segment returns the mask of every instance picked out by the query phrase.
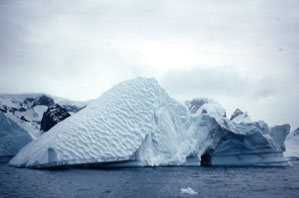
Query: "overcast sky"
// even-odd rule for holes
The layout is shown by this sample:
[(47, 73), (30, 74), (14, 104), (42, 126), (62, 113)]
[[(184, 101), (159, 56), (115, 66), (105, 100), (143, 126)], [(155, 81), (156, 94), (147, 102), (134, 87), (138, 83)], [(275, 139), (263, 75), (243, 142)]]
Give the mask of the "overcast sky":
[(180, 100), (201, 97), (215, 98), (226, 108), (229, 116), (237, 107), (249, 113), (253, 120), (264, 120), (271, 125), (290, 123), (293, 129), (299, 125), (299, 0), (261, 0), (253, 1), (227, 0), (223, 1), (177, 0), (138, 0), (66, 1), (0, 0), (0, 93), (11, 93), (42, 92), (75, 100), (86, 100), (98, 97), (106, 90), (119, 82), (138, 76), (155, 77), (170, 95)]

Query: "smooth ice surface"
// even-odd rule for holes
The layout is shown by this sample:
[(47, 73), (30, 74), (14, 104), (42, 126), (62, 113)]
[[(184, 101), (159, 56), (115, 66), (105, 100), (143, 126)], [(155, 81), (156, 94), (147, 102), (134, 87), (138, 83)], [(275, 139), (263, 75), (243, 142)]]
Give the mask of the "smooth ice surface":
[(285, 141), (286, 147), (286, 152), (284, 153), (285, 157), (287, 157), (293, 159), (299, 159), (299, 128), (298, 128), (295, 130), (287, 136), (286, 143)]
[(288, 132), (288, 126), (275, 128), (274, 134), (264, 122), (250, 123), (235, 123), (225, 118), (225, 111), (220, 104), (209, 100), (194, 100), (190, 103), (189, 108), (173, 99), (163, 90), (155, 79), (136, 78), (121, 83), (106, 92), (100, 97), (92, 102), (84, 109), (56, 125), (46, 133), (22, 149), (9, 163), (14, 166), (38, 168), (86, 164), (91, 165), (97, 164), (103, 166), (166, 166), (173, 165), (198, 166), (203, 162), (208, 165), (287, 165), (287, 161), (282, 156), (284, 139)]
[(32, 141), (32, 139), (28, 132), (26, 131), (22, 128), (16, 123), (5, 115), (4, 113), (0, 112), (0, 157), (8, 156), (12, 156), (16, 155), (19, 150), (24, 146), (30, 142)]

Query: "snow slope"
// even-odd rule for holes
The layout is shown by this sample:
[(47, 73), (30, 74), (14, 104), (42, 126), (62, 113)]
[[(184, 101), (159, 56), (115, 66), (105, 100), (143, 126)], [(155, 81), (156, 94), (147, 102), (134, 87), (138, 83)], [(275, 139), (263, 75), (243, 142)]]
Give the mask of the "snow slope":
[[(155, 80), (149, 79), (138, 79), (140, 78), (122, 83), (103, 94), (99, 99), (91, 103), (84, 109), (70, 118), (58, 124), (45, 134), (41, 136), (26, 147), (9, 163), (13, 165), (35, 167), (39, 167), (63, 164), (92, 163), (98, 162), (130, 160), (131, 157), (142, 144), (145, 140), (146, 145), (146, 138), (157, 132), (158, 128), (155, 122), (159, 122), (157, 116), (162, 117), (164, 116), (163, 108), (167, 108), (167, 101), (171, 100), (159, 86)], [(150, 158), (147, 147), (144, 151), (144, 164)], [(154, 117), (155, 111), (160, 107), (163, 109)], [(167, 127), (171, 127), (175, 128), (172, 123), (165, 123)], [(136, 154), (136, 159), (141, 155)], [(164, 119), (171, 119), (169, 116)], [(147, 163), (153, 163), (154, 160)]]
[(68, 110), (69, 113), (74, 113), (78, 111), (82, 108), (87, 105), (88, 102), (77, 102), (71, 101), (64, 99), (43, 94), (0, 94), (0, 111), (4, 113), (11, 119), (23, 128), (30, 133), (30, 134), (34, 139), (40, 135), (40, 126), (43, 114), (48, 108), (50, 106), (56, 103), (60, 104), (63, 107)]
[[(120, 83), (106, 92), (96, 100), (92, 102), (84, 109), (56, 125), (47, 132), (26, 146), (10, 161), (10, 166), (38, 168), (62, 166), (97, 164), (103, 166), (149, 166), (172, 165), (200, 165), (201, 161), (209, 165), (287, 165), (287, 161), (281, 155), (284, 148), (283, 141), (288, 132), (288, 126), (276, 127), (274, 135), (265, 123), (253, 123), (249, 125), (235, 123), (225, 118), (223, 112), (219, 114), (213, 111), (199, 112), (191, 115), (186, 106), (168, 96), (155, 79), (137, 78)], [(233, 163), (227, 163), (229, 159), (234, 159)]]
[(12, 156), (16, 155), (19, 150), (24, 146), (30, 142), (32, 141), (32, 139), (28, 132), (26, 131), (22, 128), (16, 123), (6, 116), (4, 113), (0, 112), (0, 157), (7, 156)]

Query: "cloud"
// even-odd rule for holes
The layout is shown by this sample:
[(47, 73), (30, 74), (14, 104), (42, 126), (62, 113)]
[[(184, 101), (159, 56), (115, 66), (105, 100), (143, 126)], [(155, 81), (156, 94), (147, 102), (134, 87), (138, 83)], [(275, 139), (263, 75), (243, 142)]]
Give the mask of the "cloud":
[(256, 78), (252, 78), (245, 76), (240, 75), (238, 71), (235, 67), (231, 66), (213, 67), (198, 66), (194, 66), (190, 69), (186, 70), (173, 70), (167, 73), (161, 80), (166, 89), (175, 94), (180, 98), (189, 97), (196, 97), (196, 94), (205, 97), (232, 97), (254, 99), (261, 99), (269, 97), (273, 97), (280, 92), (283, 88), (281, 84), (277, 85), (274, 80), (276, 79), (264, 77), (260, 79)]
[(299, 97), (299, 80), (296, 75), (299, 71), (299, 11), (298, 1), (239, 1), (235, 0), (225, 1), (220, 0), (215, 3), (193, 0), (189, 1), (171, 0), (162, 1), (118, 0), (65, 1), (53, 0), (45, 2), (41, 1), (0, 1), (0, 92), (18, 93), (23, 92), (42, 92), (78, 100), (84, 100), (95, 98), (118, 82), (137, 76), (152, 76), (157, 78), (170, 94), (180, 99), (205, 96), (217, 99), (231, 112), (237, 107), (244, 109), (257, 119), (265, 119), (273, 123), (280, 121), (290, 122), (294, 125), (299, 125), (299, 112), (293, 107)]
[(298, 121), (295, 115), (299, 114), (299, 110), (294, 108), (299, 97), (299, 86), (293, 83), (297, 80), (297, 74), (287, 75), (277, 73), (275, 76), (265, 75), (261, 77), (240, 75), (237, 68), (230, 66), (207, 67), (201, 65), (197, 65), (188, 70), (173, 70), (160, 79), (162, 86), (174, 97), (182, 101), (188, 99), (199, 97), (204, 97), (216, 99), (226, 108), (229, 114), (230, 114), (237, 108), (247, 111), (254, 120), (266, 120), (270, 125), (289, 123), (296, 127)]

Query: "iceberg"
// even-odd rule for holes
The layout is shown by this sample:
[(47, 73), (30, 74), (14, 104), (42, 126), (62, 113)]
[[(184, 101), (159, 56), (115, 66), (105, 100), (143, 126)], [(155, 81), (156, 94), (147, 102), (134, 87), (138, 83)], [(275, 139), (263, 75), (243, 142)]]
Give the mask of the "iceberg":
[(295, 160), (299, 160), (299, 128), (298, 128), (295, 130), (287, 136), (285, 144), (286, 144), (286, 153), (285, 151), (284, 156), (290, 159)]
[(24, 146), (30, 142), (32, 141), (32, 139), (29, 133), (22, 128), (16, 123), (5, 115), (4, 113), (0, 112), (0, 156), (1, 158), (6, 157), (10, 157), (16, 155), (19, 150)]
[(203, 113), (207, 113), (215, 117), (226, 117), (226, 111), (222, 106), (221, 104), (216, 101), (212, 99), (202, 98), (196, 98), (194, 99), (185, 101), (185, 104), (188, 108), (191, 114), (195, 114), (197, 115)]
[(138, 77), (121, 83), (107, 91), (97, 99), (90, 102), (86, 108), (59, 123), (23, 148), (8, 164), (18, 167), (41, 168), (79, 166), (99, 166), (104, 167), (119, 166), (177, 166), (224, 165), (233, 166), (246, 165), (267, 166), (272, 165), (283, 166), (288, 165), (288, 161), (283, 157), (284, 141), (289, 129), (288, 125), (277, 127), (272, 130), (264, 122), (248, 123), (235, 123), (225, 118), (225, 110), (214, 102), (206, 102), (191, 114), (186, 106), (171, 98), (155, 79)]
[(230, 120), (236, 123), (250, 123), (251, 121), (251, 120), (248, 114), (243, 112), (239, 109), (237, 108), (231, 116)]
[(272, 128), (262, 121), (249, 123), (241, 123), (239, 124), (226, 120), (217, 121), (218, 126), (215, 131), (217, 138), (214, 138), (212, 143), (202, 157), (202, 165), (225, 166), (288, 166), (289, 164), (288, 160), (284, 158), (283, 153), (285, 149), (284, 141), (290, 130), (290, 126), (288, 125), (277, 126)]

